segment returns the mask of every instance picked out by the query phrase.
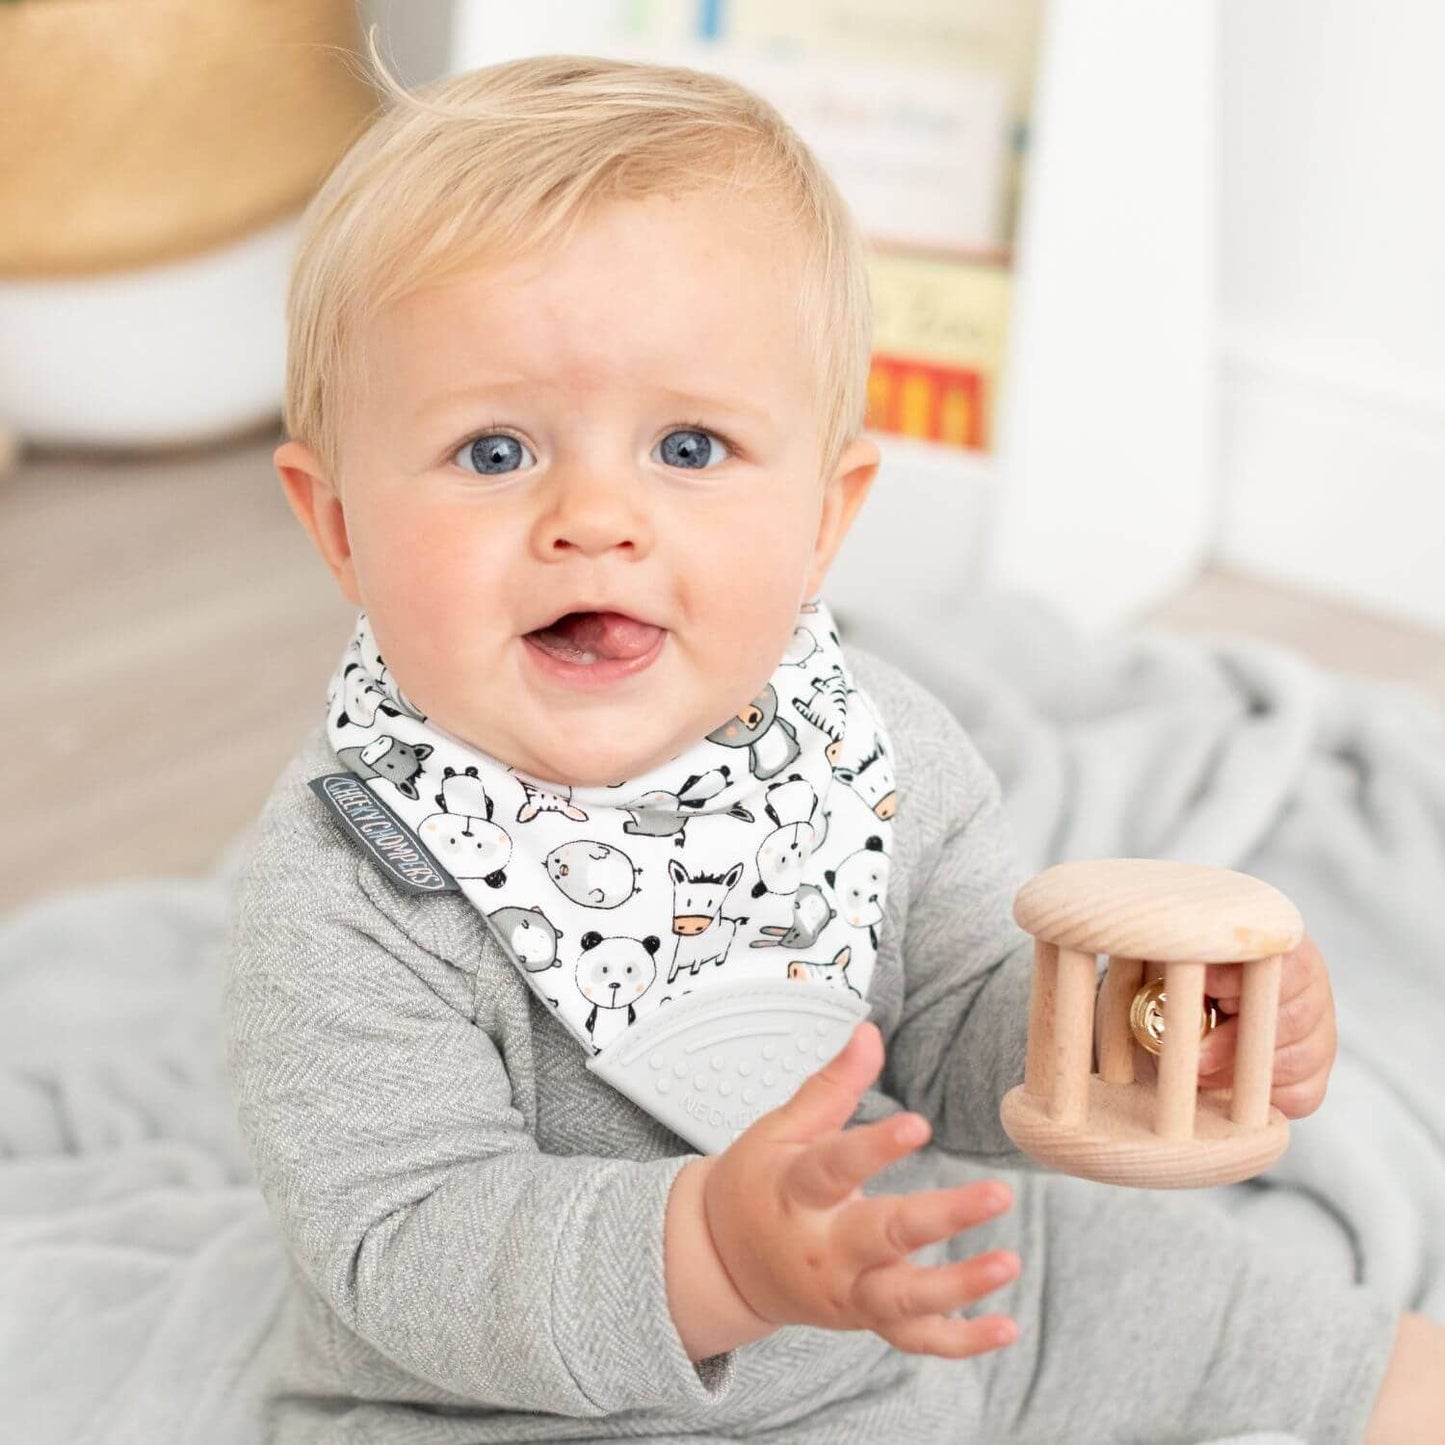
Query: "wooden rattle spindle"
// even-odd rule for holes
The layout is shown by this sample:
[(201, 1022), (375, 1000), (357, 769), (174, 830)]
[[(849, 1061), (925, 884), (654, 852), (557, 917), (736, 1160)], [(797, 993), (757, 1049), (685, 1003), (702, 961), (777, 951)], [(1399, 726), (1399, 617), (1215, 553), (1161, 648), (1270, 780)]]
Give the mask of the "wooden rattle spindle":
[(1167, 965), (1164, 1002), (1164, 1035), (1159, 1063), (1155, 1108), (1155, 1131), (1164, 1139), (1185, 1140), (1193, 1138), (1200, 1049), (1199, 1019), (1203, 1003), (1204, 963), (1175, 962)]
[(1058, 950), (1055, 945), (1035, 939), (1035, 957), (1028, 1029), (1028, 1045), (1026, 1063), (1025, 1086), (1031, 1094), (1046, 1099), (1051, 1092), (1053, 1073), (1052, 1049), (1055, 1024), (1055, 1002)]
[(1102, 1020), (1099, 1066), (1100, 1077), (1109, 1083), (1132, 1084), (1135, 1078), (1133, 1041), (1129, 1023), (1130, 1004), (1142, 981), (1144, 970), (1144, 961), (1111, 956), (1100, 1001)]
[(1060, 1124), (1078, 1123), (1086, 1117), (1092, 1049), (1093, 1017), (1097, 979), (1097, 963), (1094, 955), (1076, 950), (1058, 948), (1053, 1047), (1053, 1070), (1049, 1107), (1050, 1117)]
[(1283, 958), (1277, 956), (1244, 966), (1234, 1069), (1230, 1117), (1233, 1122), (1247, 1128), (1263, 1127), (1268, 1117), (1273, 1068), (1273, 1056)]

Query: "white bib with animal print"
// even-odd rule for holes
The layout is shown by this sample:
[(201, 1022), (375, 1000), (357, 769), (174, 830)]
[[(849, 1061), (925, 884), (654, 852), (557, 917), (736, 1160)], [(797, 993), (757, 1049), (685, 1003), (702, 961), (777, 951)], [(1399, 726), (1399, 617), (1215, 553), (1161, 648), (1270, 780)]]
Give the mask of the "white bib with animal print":
[(588, 1052), (592, 1069), (701, 1149), (720, 1150), (755, 1117), (785, 1101), (805, 1076), (838, 1051), (862, 1016), (883, 916), (895, 795), (890, 752), (880, 717), (851, 679), (826, 605), (805, 603), (788, 650), (760, 695), (682, 753), (633, 780), (608, 786), (570, 787), (531, 778), (429, 722), (395, 685), (363, 612), (328, 691), (328, 731), (339, 760), (406, 824), (489, 924), (528, 984)]

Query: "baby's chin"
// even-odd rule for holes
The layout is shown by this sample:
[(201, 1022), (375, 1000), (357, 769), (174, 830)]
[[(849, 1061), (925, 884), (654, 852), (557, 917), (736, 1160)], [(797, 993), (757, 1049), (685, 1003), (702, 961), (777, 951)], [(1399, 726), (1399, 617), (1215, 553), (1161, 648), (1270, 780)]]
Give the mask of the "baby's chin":
[(577, 788), (601, 788), (628, 783), (674, 757), (684, 749), (686, 743), (670, 743), (646, 751), (630, 750), (562, 750), (555, 754), (550, 750), (531, 755), (530, 759), (508, 764), (516, 770), (540, 781)]
[(640, 738), (635, 727), (626, 731), (626, 745), (615, 743), (597, 744), (595, 723), (591, 730), (580, 717), (576, 726), (588, 736), (570, 739), (565, 734), (544, 736), (539, 728), (530, 737), (514, 735), (500, 737), (461, 721), (456, 726), (443, 717), (431, 716), (430, 722), (507, 768), (534, 781), (575, 788), (601, 788), (628, 782), (675, 757), (706, 734), (699, 728), (695, 737), (682, 737), (677, 741)]

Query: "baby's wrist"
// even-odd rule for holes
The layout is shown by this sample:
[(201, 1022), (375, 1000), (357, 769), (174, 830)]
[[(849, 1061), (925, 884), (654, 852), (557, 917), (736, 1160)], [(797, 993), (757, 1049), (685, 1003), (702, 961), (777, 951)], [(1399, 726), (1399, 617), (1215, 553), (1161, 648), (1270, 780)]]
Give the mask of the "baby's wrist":
[(707, 1218), (705, 1202), (706, 1181), (717, 1159), (705, 1156), (690, 1160), (676, 1176), (668, 1200), (664, 1236), (664, 1253), (668, 1304), (685, 1350), (693, 1361), (726, 1351), (771, 1333), (777, 1327), (757, 1314), (738, 1291), (717, 1248)]

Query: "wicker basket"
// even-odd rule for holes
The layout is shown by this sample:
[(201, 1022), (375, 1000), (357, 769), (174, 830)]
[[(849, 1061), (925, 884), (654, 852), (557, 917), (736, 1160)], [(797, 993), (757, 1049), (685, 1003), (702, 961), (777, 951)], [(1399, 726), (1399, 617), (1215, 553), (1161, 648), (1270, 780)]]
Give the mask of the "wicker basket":
[(340, 50), (355, 51), (359, 40), (352, 0), (20, 0), (0, 8), (0, 276), (42, 277), (113, 271), (187, 257), (261, 229), (299, 208), (365, 122), (375, 95)]

